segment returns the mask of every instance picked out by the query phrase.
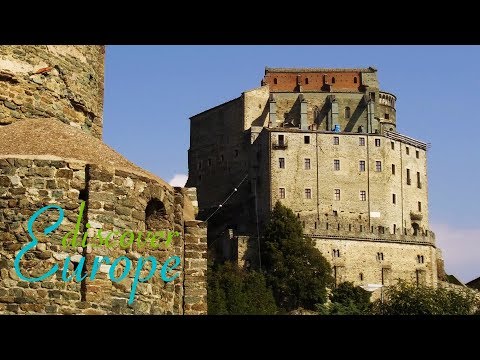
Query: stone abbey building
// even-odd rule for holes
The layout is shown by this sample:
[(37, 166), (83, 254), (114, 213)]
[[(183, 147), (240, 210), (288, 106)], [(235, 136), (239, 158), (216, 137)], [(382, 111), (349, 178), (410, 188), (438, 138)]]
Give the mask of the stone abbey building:
[[(133, 164), (102, 142), (103, 114), (104, 65), (105, 50), (103, 46), (45, 46), (0, 46), (0, 314), (46, 313), (57, 314), (206, 314), (206, 297), (207, 240), (205, 224), (195, 219), (195, 190), (173, 187), (149, 172)], [(157, 273), (148, 281), (138, 285), (134, 303), (128, 304), (134, 272), (141, 257), (153, 256), (160, 264), (173, 254), (181, 258), (179, 275), (173, 282), (165, 283)], [(114, 247), (92, 247), (99, 229), (105, 238), (111, 232), (134, 234), (137, 239), (140, 233), (160, 231), (175, 231), (179, 233), (169, 248), (138, 247), (136, 241), (125, 249), (120, 248), (117, 236)], [(27, 232), (27, 223), (33, 214), (42, 207), (53, 204), (61, 206), (66, 214), (60, 227), (49, 235), (43, 235), (43, 229), (60, 218), (58, 211), (48, 211), (39, 217), (33, 229), (39, 241), (35, 248), (26, 252), (20, 263), (21, 272), (28, 277), (39, 277), (57, 265), (59, 270), (46, 280), (38, 282), (22, 281), (15, 272), (14, 261), (19, 251), (32, 240)], [(116, 279), (125, 271), (129, 274), (119, 282), (112, 281), (110, 264), (103, 263), (93, 281), (89, 276), (80, 282), (62, 280), (63, 263), (70, 257), (70, 270), (77, 269), (83, 258), (85, 272), (90, 276), (96, 255), (113, 260), (125, 255), (132, 263), (130, 273), (124, 260), (114, 270)], [(62, 247), (61, 238), (77, 227), (79, 210), (83, 201), (85, 208), (79, 227), (79, 238), (87, 237), (87, 247)], [(149, 269), (145, 268), (141, 276), (147, 275)]]
[(436, 286), (438, 278), (443, 276), (443, 263), (428, 220), (427, 144), (396, 132), (396, 95), (380, 90), (375, 68), (362, 69), (284, 68), (266, 68), (260, 87), (245, 92), (239, 97), (191, 117), (188, 186), (196, 187), (201, 218), (206, 219), (217, 210), (208, 222), (209, 242), (223, 258), (234, 258), (245, 266), (258, 264), (257, 238), (275, 203), (279, 201), (294, 211), (302, 223), (306, 234), (316, 240), (316, 246), (330, 262), (336, 282), (353, 281), (356, 285), (377, 284), (387, 285), (399, 278)]

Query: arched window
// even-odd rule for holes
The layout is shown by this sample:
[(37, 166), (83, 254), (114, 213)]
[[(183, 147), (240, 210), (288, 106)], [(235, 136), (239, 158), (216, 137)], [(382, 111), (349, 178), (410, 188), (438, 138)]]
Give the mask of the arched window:
[(277, 78), (274, 78), (274, 84), (277, 84)]
[(356, 85), (357, 81), (357, 77), (354, 77), (354, 82)]
[(335, 82), (335, 77), (332, 77), (332, 84), (336, 83)]
[(305, 84), (309, 84), (309, 82), (308, 78), (305, 78)]
[(350, 107), (345, 107), (345, 118), (348, 119), (350, 118), (351, 114)]
[(147, 231), (154, 231), (165, 230), (169, 228), (170, 224), (166, 210), (163, 202), (157, 199), (151, 199), (148, 203), (145, 212), (145, 223)]

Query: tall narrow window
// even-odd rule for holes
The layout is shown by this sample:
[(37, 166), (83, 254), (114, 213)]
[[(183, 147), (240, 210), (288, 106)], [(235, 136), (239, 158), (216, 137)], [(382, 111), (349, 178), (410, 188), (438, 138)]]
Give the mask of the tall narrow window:
[(407, 169), (407, 185), (410, 185), (411, 183), (410, 173), (410, 169)]
[(392, 164), (392, 175), (395, 175), (395, 164)]
[(420, 172), (417, 172), (417, 188), (421, 188), (420, 176)]
[(310, 136), (304, 136), (304, 144), (310, 144)]
[(305, 189), (305, 198), (307, 199), (311, 199), (312, 197), (312, 190), (308, 188), (309, 189)]
[(419, 156), (419, 152), (420, 151), (416, 150), (416, 157), (418, 160)]
[(285, 168), (285, 158), (279, 158), (279, 168), (283, 168), (281, 169)]
[(391, 149), (394, 150), (395, 146), (395, 144), (392, 140), (391, 145)]
[(396, 224), (393, 224), (393, 233), (396, 234)]
[(274, 84), (277, 84), (277, 78), (274, 78)]
[(363, 137), (359, 137), (359, 146), (365, 146), (365, 138)]
[(389, 114), (387, 113), (386, 114), (385, 112), (384, 117), (387, 121), (389, 118)]
[(360, 200), (362, 201), (366, 201), (366, 191), (360, 191)]
[(339, 171), (340, 169), (340, 160), (334, 160), (334, 169), (335, 171)]
[(351, 112), (350, 107), (346, 106), (348, 107), (345, 107), (345, 118), (348, 119), (350, 118), (351, 114)]
[(279, 146), (284, 146), (285, 140), (284, 135), (278, 135), (278, 142)]
[(339, 138), (338, 136), (334, 136), (333, 139), (333, 144), (335, 145), (339, 145)]
[(309, 84), (309, 79), (307, 78), (305, 78), (305, 84)]
[(392, 200), (393, 204), (396, 204), (396, 194), (392, 194)]
[(279, 188), (279, 195), (280, 199), (285, 199), (285, 188)]
[(335, 196), (335, 200), (338, 200), (336, 201), (340, 200), (340, 189), (335, 189), (335, 193), (334, 191)]
[(360, 160), (359, 165), (359, 170), (360, 172), (364, 172), (365, 170), (365, 162), (364, 160)]
[(359, 82), (358, 81), (357, 77), (354, 77), (354, 82), (355, 84)]
[(310, 160), (311, 159), (307, 158), (305, 160), (305, 170), (310, 170), (311, 166)]
[(235, 158), (238, 157), (239, 153), (238, 149), (237, 151), (236, 149), (234, 155)]
[(332, 84), (336, 83), (335, 82), (335, 77), (332, 77)]
[(209, 157), (207, 161), (208, 162), (208, 166), (211, 166), (211, 160)]
[(406, 147), (406, 155), (409, 155), (409, 147)]
[(381, 143), (380, 139), (375, 139), (375, 145), (376, 147), (380, 147)]
[(381, 161), (376, 161), (376, 170), (377, 172), (381, 172), (382, 170)]
[(377, 260), (381, 261), (384, 260), (384, 256), (383, 252), (378, 252), (377, 255)]
[(421, 202), (418, 202), (418, 211), (421, 212), (422, 210), (422, 206)]

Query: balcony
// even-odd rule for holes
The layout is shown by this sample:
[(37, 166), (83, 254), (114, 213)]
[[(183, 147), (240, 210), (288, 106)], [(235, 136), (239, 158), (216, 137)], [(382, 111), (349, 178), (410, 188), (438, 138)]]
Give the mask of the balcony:
[(410, 212), (410, 217), (412, 221), (421, 221), (423, 219), (423, 215), (420, 213), (418, 213)]
[(286, 149), (288, 144), (287, 141), (273, 141), (272, 144), (272, 148), (276, 150), (279, 149)]

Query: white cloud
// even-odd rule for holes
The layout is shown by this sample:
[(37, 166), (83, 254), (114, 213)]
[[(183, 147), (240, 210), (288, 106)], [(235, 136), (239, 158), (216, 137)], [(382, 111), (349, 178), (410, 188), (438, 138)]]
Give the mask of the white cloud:
[(184, 174), (175, 174), (173, 178), (169, 181), (169, 183), (171, 186), (180, 187), (184, 187), (188, 178), (188, 176)]
[(457, 228), (444, 224), (431, 224), (431, 228), (435, 233), (437, 246), (441, 249), (445, 264), (446, 273), (454, 275), (463, 282), (468, 282), (480, 276), (480, 229)]

